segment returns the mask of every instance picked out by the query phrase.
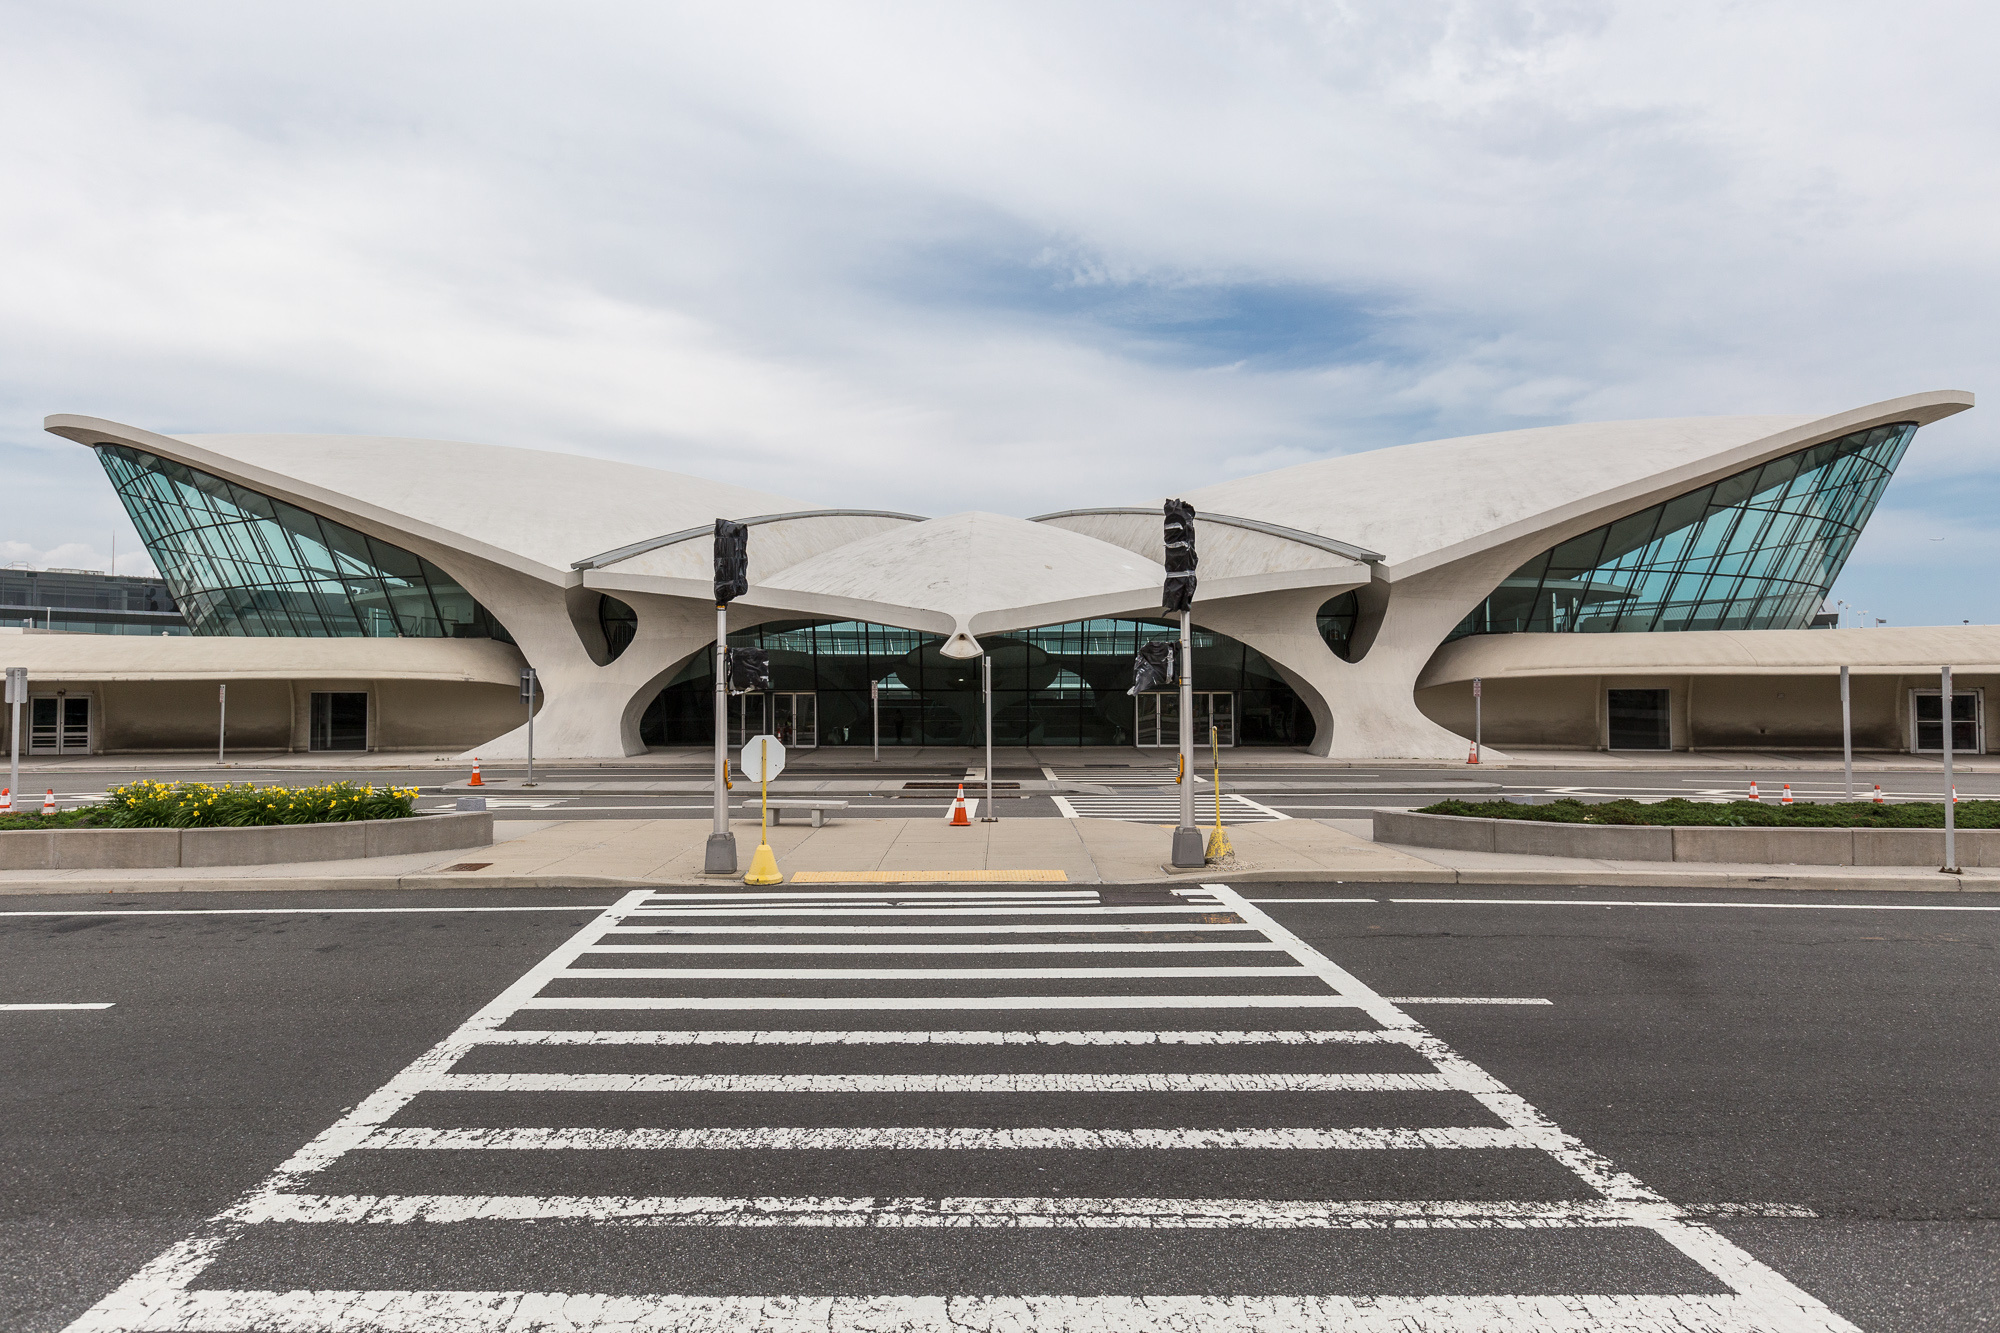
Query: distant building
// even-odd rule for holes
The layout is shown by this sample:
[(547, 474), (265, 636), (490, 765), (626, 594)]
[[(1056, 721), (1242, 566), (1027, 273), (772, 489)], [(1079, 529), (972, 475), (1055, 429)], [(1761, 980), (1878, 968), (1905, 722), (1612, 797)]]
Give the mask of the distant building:
[(109, 575), (99, 571), (56, 568), (37, 570), (17, 565), (0, 568), (0, 626), (99, 634), (158, 635), (187, 635), (191, 632), (164, 579)]

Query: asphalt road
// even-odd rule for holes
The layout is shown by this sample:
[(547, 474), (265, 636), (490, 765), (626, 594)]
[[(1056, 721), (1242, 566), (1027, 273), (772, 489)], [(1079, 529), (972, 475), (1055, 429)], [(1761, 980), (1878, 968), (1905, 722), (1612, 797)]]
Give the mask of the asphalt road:
[[(1250, 885), (1243, 910), (1135, 888), (1025, 904), (1064, 910), (632, 917), (597, 943), (694, 946), (688, 953), (596, 952), (543, 961), (604, 925), (605, 892), (432, 895), (218, 894), (136, 899), (10, 898), (0, 919), (0, 1003), (111, 1003), (111, 1009), (0, 1010), (0, 1328), (58, 1331), (184, 1237), (222, 1239), (193, 1292), (363, 1289), (794, 1295), (913, 1294), (1069, 1295), (1074, 1327), (1100, 1327), (1104, 1294), (1149, 1297), (1144, 1327), (1191, 1299), (1324, 1292), (1360, 1300), (1489, 1300), (1490, 1328), (1553, 1327), (1538, 1295), (1583, 1293), (1584, 1327), (1601, 1325), (1611, 1293), (1668, 1303), (1656, 1327), (1694, 1326), (1689, 1304), (1803, 1293), (1802, 1327), (1945, 1330), (2000, 1328), (2000, 907), (1966, 895), (1782, 897), (1512, 889), (1478, 897), (1380, 888)], [(211, 1220), (337, 1121), (353, 1131), (265, 1195), (253, 1220), (233, 1230)], [(1238, 1310), (1245, 1328), (1323, 1327), (1329, 1314), (1280, 1302)], [(272, 1313), (217, 1294), (197, 1327), (269, 1327)], [(755, 970), (757, 976), (556, 975), (605, 968)], [(1065, 973), (1103, 966), (1232, 969), (1094, 979)], [(572, 1034), (505, 1041), (461, 1028), (484, 1005), (492, 1028)], [(793, 1032), (759, 1041), (576, 1033)], [(408, 1072), (412, 1060), (457, 1033), (456, 1064)], [(1380, 1143), (1315, 1140), (1342, 1125), (1394, 1131)], [(354, 1198), (388, 1195), (419, 1220), (357, 1210)], [(1171, 996), (1158, 1007), (1099, 1008), (1091, 996)], [(482, 1217), (438, 1221), (466, 1195), (489, 1198)], [(1588, 1149), (1552, 1154), (1540, 1115)], [(916, 978), (829, 976), (853, 967), (927, 970)], [(858, 944), (866, 955), (774, 952), (773, 948)], [(1060, 1033), (995, 1043), (965, 1032)], [(945, 975), (998, 967), (1026, 969), (1018, 978)], [(994, 1009), (992, 995), (1056, 997)], [(607, 1197), (640, 1217), (606, 1222)], [(560, 1144), (521, 1130), (568, 1127)], [(1219, 1035), (1159, 1042), (1162, 1030)]]

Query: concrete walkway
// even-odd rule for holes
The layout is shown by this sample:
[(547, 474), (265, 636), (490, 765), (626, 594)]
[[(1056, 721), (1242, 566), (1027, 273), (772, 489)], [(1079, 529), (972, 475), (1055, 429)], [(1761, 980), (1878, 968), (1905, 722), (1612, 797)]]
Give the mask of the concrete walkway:
[[(1596, 886), (1608, 889), (1680, 888), (1845, 890), (2000, 891), (2000, 870), (1974, 870), (1948, 877), (1929, 867), (1873, 868), (1626, 862), (1423, 849), (1373, 844), (1359, 821), (1288, 820), (1232, 827), (1235, 863), (1182, 872), (1167, 867), (1169, 828), (1117, 820), (1015, 819), (957, 829), (934, 819), (842, 819), (817, 829), (789, 824), (769, 831), (780, 868), (793, 883), (1060, 882), (1079, 884), (1158, 882), (1200, 877), (1239, 882)], [(203, 869), (0, 871), (0, 895), (50, 892), (129, 893), (238, 889), (429, 889), (588, 887), (619, 889), (657, 885), (734, 886), (741, 880), (700, 874), (708, 823), (697, 819), (505, 822), (491, 847), (366, 860)], [(755, 824), (738, 823), (739, 861), (746, 869), (758, 835)]]

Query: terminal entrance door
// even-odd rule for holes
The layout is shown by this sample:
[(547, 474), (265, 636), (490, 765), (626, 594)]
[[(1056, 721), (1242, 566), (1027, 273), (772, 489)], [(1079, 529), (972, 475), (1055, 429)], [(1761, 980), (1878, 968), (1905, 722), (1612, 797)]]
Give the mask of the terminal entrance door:
[[(1179, 691), (1147, 692), (1136, 696), (1135, 746), (1177, 748), (1179, 744)], [(1193, 695), (1196, 749), (1208, 747), (1210, 726), (1216, 729), (1221, 747), (1233, 747), (1235, 739), (1234, 693), (1194, 691)]]
[(742, 694), (733, 697), (730, 715), (732, 747), (740, 748), (746, 739), (762, 734), (771, 734), (787, 747), (817, 748), (817, 695), (812, 692), (776, 692), (771, 694)]
[(86, 754), (90, 752), (91, 731), (90, 700), (88, 696), (46, 695), (30, 697), (28, 751), (33, 754)]

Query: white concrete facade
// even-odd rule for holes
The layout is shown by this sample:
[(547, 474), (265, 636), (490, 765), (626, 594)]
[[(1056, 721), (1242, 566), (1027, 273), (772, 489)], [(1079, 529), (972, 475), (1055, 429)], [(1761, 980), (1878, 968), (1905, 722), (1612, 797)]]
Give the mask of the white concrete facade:
[[(546, 700), (535, 725), (538, 755), (581, 758), (640, 753), (639, 715), (690, 657), (713, 644), (709, 533), (717, 517), (751, 522), (751, 589), (729, 609), (731, 630), (800, 617), (862, 620), (947, 636), (947, 651), (976, 652), (979, 637), (1090, 617), (1156, 615), (1163, 572), (1158, 502), (1121, 510), (1076, 510), (1029, 520), (972, 512), (932, 519), (797, 500), (637, 466), (547, 452), (418, 439), (274, 435), (165, 435), (93, 417), (50, 416), (46, 429), (84, 445), (121, 444), (222, 477), (423, 556), (455, 579), (504, 625), (540, 676)], [(1883, 423), (1934, 421), (1972, 406), (1971, 394), (1939, 390), (1828, 415), (1720, 417), (1571, 425), (1423, 443), (1324, 460), (1180, 492), (1197, 510), (1201, 569), (1194, 621), (1263, 653), (1313, 712), (1316, 754), (1350, 758), (1463, 759), (1464, 735), (1427, 715), (1416, 695), (1465, 644), (1438, 649), (1455, 626), (1520, 564), (1572, 536), (1780, 456)], [(1361, 608), (1349, 662), (1320, 636), (1315, 614), (1331, 598), (1352, 590)], [(597, 623), (598, 596), (612, 595), (637, 613), (636, 639), (613, 660)], [(1531, 654), (1607, 651), (1589, 642), (1680, 639), (1690, 634), (1535, 634)], [(514, 757), (526, 746), (522, 730), (466, 741), (485, 758)], [(255, 654), (259, 640), (196, 639), (214, 652)], [(359, 653), (388, 641), (346, 640)]]

